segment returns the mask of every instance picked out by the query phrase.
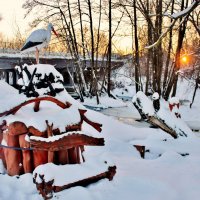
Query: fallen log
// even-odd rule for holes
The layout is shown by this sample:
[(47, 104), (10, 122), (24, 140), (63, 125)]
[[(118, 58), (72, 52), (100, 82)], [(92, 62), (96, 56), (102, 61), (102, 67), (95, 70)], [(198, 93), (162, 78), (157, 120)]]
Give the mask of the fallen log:
[(174, 115), (161, 104), (159, 110), (155, 110), (155, 109), (152, 102), (144, 93), (140, 91), (133, 98), (132, 102), (143, 118), (145, 117), (147, 122), (159, 128), (160, 128), (171, 135), (172, 137), (177, 138), (180, 136), (185, 137), (189, 137), (187, 136), (193, 137), (193, 134), (191, 130), (180, 118), (176, 118)]
[(160, 128), (171, 135), (173, 137), (176, 139), (178, 137), (176, 132), (166, 124), (160, 119), (155, 117), (156, 116), (150, 116), (149, 118), (148, 116), (147, 122), (148, 122), (153, 125)]
[[(94, 176), (93, 176), (67, 184), (62, 186), (58, 186), (54, 184), (54, 179), (51, 180), (46, 182), (45, 179), (45, 175), (36, 173), (34, 174), (33, 181), (36, 185), (36, 187), (38, 191), (43, 197), (45, 199), (51, 199), (53, 196), (54, 191), (56, 193), (72, 187), (80, 186), (85, 187), (100, 180), (107, 178), (110, 182), (111, 181), (116, 173), (116, 166), (110, 166), (107, 171), (101, 173)], [(38, 183), (37, 181), (37, 177), (39, 176), (40, 181)]]
[(59, 192), (63, 190), (68, 189), (72, 187), (80, 186), (85, 187), (89, 185), (90, 184), (94, 183), (98, 181), (106, 178), (110, 181), (111, 181), (116, 173), (116, 166), (111, 166), (113, 167), (108, 167), (108, 171), (102, 173), (95, 176), (90, 177), (82, 180), (62, 186), (54, 186), (54, 190), (52, 191), (57, 192)]

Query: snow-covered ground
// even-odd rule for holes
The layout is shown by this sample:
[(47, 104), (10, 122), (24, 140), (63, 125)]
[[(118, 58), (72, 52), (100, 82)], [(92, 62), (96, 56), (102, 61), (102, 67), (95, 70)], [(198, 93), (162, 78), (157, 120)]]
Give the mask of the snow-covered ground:
[[(148, 199), (153, 200), (157, 199), (170, 200), (187, 200), (191, 199), (195, 200), (199, 199), (200, 193), (198, 186), (200, 183), (200, 172), (199, 168), (200, 162), (200, 151), (199, 147), (200, 143), (200, 139), (197, 137), (193, 139), (184, 138), (174, 139), (169, 135), (158, 129), (142, 128), (138, 128), (123, 124), (100, 113), (93, 111), (88, 111), (93, 120), (98, 121), (103, 124), (103, 130), (100, 134), (104, 137), (106, 142), (104, 147), (87, 147), (85, 152), (88, 159), (93, 158), (97, 158), (101, 160), (107, 160), (117, 165), (117, 172), (112, 182), (106, 180), (102, 180), (85, 188), (83, 187), (76, 187), (54, 194), (54, 199), (85, 200), (91, 200), (95, 199), (100, 200), (107, 199), (112, 200), (131, 199), (135, 198), (140, 200), (144, 200)], [(23, 200), (32, 199), (30, 200), (42, 199), (36, 190), (35, 186), (32, 182), (32, 174), (26, 174), (19, 177), (10, 177), (6, 174), (1, 164), (0, 167), (1, 173), (0, 178), (0, 199), (17, 199)], [(147, 150), (146, 159), (142, 159), (139, 154), (133, 146), (134, 144), (145, 145)], [(90, 132), (95, 132), (95, 130), (84, 123), (83, 131)]]
[[(173, 139), (170, 135), (159, 129), (150, 128), (147, 124), (143, 124), (139, 122), (131, 122), (130, 125), (126, 124), (128, 119), (139, 119), (140, 117), (136, 110), (131, 103), (124, 103), (120, 101), (111, 102), (106, 99), (99, 101), (106, 107), (116, 107), (109, 110), (104, 110), (103, 114), (99, 112), (88, 110), (87, 115), (89, 118), (102, 124), (102, 132), (99, 133), (84, 122), (83, 127), (83, 132), (94, 134), (104, 137), (105, 141), (105, 146), (101, 147), (85, 147), (85, 155), (86, 160), (95, 162), (102, 161), (107, 161), (117, 166), (117, 172), (112, 181), (102, 180), (87, 187), (76, 187), (54, 194), (53, 199), (66, 200), (120, 200), (124, 199), (129, 200), (135, 199), (140, 200), (199, 200), (200, 192), (199, 188), (200, 182), (200, 137), (195, 136), (190, 138), (183, 138)], [(0, 200), (38, 200), (43, 198), (38, 193), (32, 179), (32, 174), (27, 174), (20, 176), (11, 177), (7, 175), (2, 163), (0, 159)], [(200, 114), (199, 116), (200, 107), (198, 103), (200, 99), (200, 93), (199, 90), (191, 110), (188, 104), (180, 105), (180, 111), (182, 118), (186, 121), (197, 121), (200, 125)], [(145, 159), (142, 159), (139, 153), (133, 145), (144, 145), (146, 149), (145, 155)], [(183, 84), (179, 89), (177, 94), (183, 94), (183, 89), (187, 90)], [(179, 99), (190, 100), (191, 95), (185, 93), (185, 97)], [(1, 92), (1, 96), (6, 95), (6, 84)], [(18, 96), (13, 89), (11, 96)], [(79, 106), (78, 101), (75, 105)], [(75, 102), (73, 99), (69, 102)], [(68, 175), (70, 180), (71, 174)], [(92, 103), (88, 103), (90, 106)], [(121, 106), (121, 108), (115, 108)]]

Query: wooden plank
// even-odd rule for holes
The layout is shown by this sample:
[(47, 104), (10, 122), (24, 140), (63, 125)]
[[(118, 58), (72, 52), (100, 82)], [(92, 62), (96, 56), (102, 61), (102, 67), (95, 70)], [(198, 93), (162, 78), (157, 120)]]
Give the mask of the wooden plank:
[(30, 139), (30, 144), (32, 148), (47, 151), (57, 151), (66, 149), (70, 149), (74, 147), (82, 146), (86, 145), (91, 146), (104, 146), (104, 138), (96, 138), (81, 134), (76, 134), (76, 132), (73, 133), (73, 134), (66, 136), (65, 136), (60, 139), (53, 141), (54, 142), (39, 141), (32, 139)]
[(103, 131), (102, 130), (101, 126), (102, 128), (102, 126), (103, 125), (92, 121), (85, 116), (85, 113), (88, 111), (86, 110), (79, 109), (79, 112), (81, 116), (81, 120), (84, 121), (90, 125), (94, 128), (99, 132)]
[(177, 138), (177, 134), (174, 130), (167, 126), (167, 124), (166, 124), (161, 120), (160, 120), (157, 118), (153, 116), (152, 116), (148, 117), (148, 118), (147, 122), (151, 123), (151, 124), (160, 128), (171, 135), (172, 137)]
[(145, 158), (145, 146), (138, 145), (134, 145), (134, 146), (140, 154), (142, 158)]

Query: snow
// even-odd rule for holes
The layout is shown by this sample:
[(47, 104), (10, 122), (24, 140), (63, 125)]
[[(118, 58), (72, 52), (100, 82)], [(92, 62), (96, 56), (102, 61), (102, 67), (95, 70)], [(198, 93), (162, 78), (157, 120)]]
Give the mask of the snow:
[(115, 70), (112, 75), (112, 81), (114, 82), (115, 86), (114, 90), (113, 88), (113, 93), (118, 97), (124, 99), (132, 99), (132, 98), (135, 94), (135, 83), (133, 79), (131, 77), (133, 73), (133, 68), (131, 63), (126, 63), (120, 68)]
[(194, 0), (191, 5), (187, 8), (179, 12), (173, 14), (170, 16), (174, 19), (177, 19), (181, 17), (187, 15), (185, 14), (189, 14), (193, 9), (195, 5), (196, 6), (198, 3), (197, 4), (198, 0)]
[(83, 104), (85, 106), (93, 107), (94, 108), (99, 109), (97, 108), (102, 109), (110, 108), (113, 107), (111, 108), (118, 107), (123, 107), (127, 106), (122, 100), (117, 98), (118, 99), (115, 99), (111, 98), (106, 95), (101, 95), (103, 96), (99, 96), (99, 99), (100, 103), (98, 105), (97, 102), (96, 97), (89, 98), (85, 98)]
[[(90, 171), (89, 164), (95, 165), (104, 160), (113, 162), (117, 167), (117, 172), (112, 181), (102, 180), (85, 188), (81, 187), (76, 187), (54, 194), (54, 199), (67, 199), (71, 200), (78, 199), (91, 200), (95, 199), (99, 200), (106, 199), (120, 200), (123, 198), (130, 200), (134, 197), (140, 200), (151, 199), (175, 200), (181, 198), (181, 200), (187, 200), (191, 198), (194, 200), (198, 200), (200, 193), (198, 186), (200, 183), (200, 173), (199, 169), (200, 161), (199, 153), (200, 153), (199, 147), (200, 143), (199, 138), (183, 138), (176, 140), (169, 135), (158, 129), (138, 128), (123, 124), (115, 120), (94, 111), (88, 111), (87, 117), (92, 117), (93, 120), (98, 121), (103, 124), (103, 129), (101, 134), (105, 139), (105, 146), (101, 147), (86, 147), (84, 155), (86, 159), (85, 168), (89, 175), (96, 171)], [(1, 187), (0, 192), (2, 199), (10, 199), (12, 193), (12, 199), (41, 199), (41, 197), (37, 192), (35, 186), (32, 182), (32, 175), (26, 173), (18, 179), (14, 177), (10, 177), (6, 175), (0, 175), (0, 181)], [(58, 173), (60, 178), (56, 180), (58, 184), (66, 180), (72, 181), (76, 178), (85, 174), (80, 170), (76, 170), (77, 176), (74, 178), (70, 170), (76, 169), (69, 165), (69, 174), (62, 170), (49, 171), (45, 168), (49, 178), (54, 177)], [(146, 145), (155, 159), (141, 159), (139, 154), (133, 146), (133, 144)], [(94, 129), (86, 124), (83, 124), (83, 131), (96, 133)], [(179, 153), (187, 153), (190, 155), (183, 157)], [(158, 157), (159, 153), (162, 156)], [(68, 167), (63, 165), (63, 168)], [(166, 139), (168, 141), (162, 141)]]
[(26, 99), (25, 95), (21, 94), (19, 94), (18, 90), (15, 89), (4, 81), (0, 80), (0, 113), (11, 109), (12, 108), (16, 106), (22, 102), (26, 100)]
[[(82, 163), (83, 164), (65, 165), (59, 166), (52, 163), (48, 163), (44, 165), (39, 166), (35, 169), (33, 173), (33, 177), (35, 177), (36, 172), (38, 174), (44, 175), (44, 179), (47, 183), (48, 182), (54, 179), (54, 181), (53, 185), (57, 186), (61, 186), (78, 181), (79, 180), (85, 179), (89, 177), (97, 175), (104, 172), (108, 170), (109, 165), (104, 163), (105, 162), (100, 162), (95, 160), (91, 160), (93, 161)], [(41, 178), (37, 174), (36, 180), (37, 184), (42, 182)]]
[[(84, 200), (101, 200), (105, 199), (112, 200), (119, 200), (123, 199), (130, 200), (134, 199), (141, 200), (186, 200), (190, 199), (195, 200), (199, 200), (200, 192), (199, 188), (200, 182), (200, 172), (199, 168), (200, 164), (200, 137), (193, 135), (193, 137), (180, 137), (176, 140), (162, 130), (145, 127), (137, 127), (124, 124), (115, 119), (94, 111), (88, 110), (86, 114), (87, 117), (102, 124), (102, 131), (100, 135), (94, 128), (83, 122), (83, 133), (97, 136), (105, 138), (105, 146), (91, 147), (86, 145), (84, 155), (86, 162), (79, 165), (56, 166), (52, 164), (48, 164), (35, 168), (37, 172), (41, 173), (45, 171), (45, 179), (48, 180), (55, 178), (55, 184), (62, 184), (84, 178), (103, 171), (109, 166), (117, 165), (117, 171), (112, 182), (105, 179), (98, 182), (87, 187), (76, 187), (54, 194), (53, 199), (66, 200), (64, 199), (73, 200), (79, 199)], [(33, 105), (29, 105), (23, 108), (16, 113), (19, 120), (23, 119), (30, 124), (38, 124), (40, 119), (41, 129), (46, 128), (45, 120), (47, 119), (57, 127), (61, 126), (60, 121), (70, 120), (70, 122), (79, 121), (78, 113), (76, 113), (77, 108), (84, 107), (80, 103), (71, 98), (67, 92), (63, 91), (55, 97), (64, 102), (69, 101), (74, 105), (67, 109), (63, 110), (50, 102), (41, 102), (41, 110), (37, 113), (32, 112)], [(43, 198), (38, 194), (35, 185), (32, 181), (33, 175), (29, 174), (11, 177), (7, 175), (0, 159), (0, 199), (5, 200), (9, 199), (18, 200), (39, 200)], [(24, 95), (19, 95), (16, 90), (1, 81), (0, 84), (0, 93), (4, 98), (0, 98), (0, 109), (4, 111), (27, 99)], [(200, 122), (199, 108), (200, 92), (197, 90), (197, 95), (191, 110), (188, 104), (181, 105), (180, 110), (183, 121), (193, 121)], [(180, 119), (178, 119), (169, 112), (168, 102), (161, 100), (161, 107), (157, 114), (161, 117), (165, 117), (174, 126), (180, 125)], [(150, 115), (154, 113), (152, 101), (141, 92), (133, 98), (133, 103), (138, 98), (143, 106), (145, 113)], [(177, 95), (181, 100), (190, 99), (191, 95), (189, 96), (185, 87), (183, 91), (184, 84), (178, 87)], [(141, 158), (139, 153), (132, 145), (144, 145), (148, 151), (145, 154), (145, 159)], [(7, 116), (8, 119), (14, 120), (13, 116)], [(128, 107), (122, 107), (119, 109), (131, 109)], [(109, 163), (107, 165), (103, 164), (105, 160)], [(32, 119), (31, 115), (39, 117)], [(192, 94), (191, 87), (188, 91)], [(133, 111), (138, 116), (138, 112)], [(126, 113), (122, 113), (124, 117)], [(50, 118), (54, 113), (54, 117)]]
[(154, 94), (153, 92), (152, 99), (155, 100), (159, 99), (159, 95), (156, 91)]
[(61, 132), (64, 132), (66, 126), (75, 125), (79, 124), (81, 120), (79, 111), (78, 111), (77, 107), (73, 106), (69, 108), (65, 109), (59, 108), (54, 104), (53, 103), (41, 102), (41, 105), (40, 105), (42, 109), (38, 112), (33, 112), (33, 105), (28, 106), (24, 107), (18, 111), (15, 115), (9, 115), (4, 117), (8, 124), (17, 121), (23, 122), (27, 127), (32, 126), (41, 131), (41, 132), (46, 130), (47, 126), (46, 123), (46, 119), (50, 125), (51, 124), (53, 123), (53, 128), (55, 129), (59, 128)]
[[(41, 74), (41, 76), (39, 77), (34, 76), (32, 83), (36, 83), (40, 80), (45, 78), (45, 75), (49, 76), (51, 72), (53, 75), (54, 73), (55, 78), (55, 82), (59, 80), (63, 81), (63, 78), (61, 74), (56, 70), (54, 66), (48, 64), (44, 64), (30, 65), (24, 64), (22, 67), (23, 70), (26, 67), (27, 67), (27, 70), (31, 73), (29, 74), (33, 74), (34, 70), (37, 69), (36, 72), (36, 74)], [(24, 83), (23, 86), (25, 83), (26, 87), (29, 83), (29, 80), (26, 73), (23, 71), (23, 79)], [(21, 68), (18, 66), (17, 66), (14, 68), (18, 70), (21, 71)], [(20, 81), (21, 83), (21, 80)], [(19, 85), (19, 82), (18, 83)]]
[(141, 91), (140, 91), (133, 97), (132, 101), (133, 103), (138, 102), (139, 104), (142, 108), (143, 112), (147, 115), (151, 116), (154, 115), (155, 110), (154, 110), (152, 101)]
[(169, 100), (169, 102), (171, 105), (178, 104), (179, 104), (179, 98), (177, 97), (171, 97)]

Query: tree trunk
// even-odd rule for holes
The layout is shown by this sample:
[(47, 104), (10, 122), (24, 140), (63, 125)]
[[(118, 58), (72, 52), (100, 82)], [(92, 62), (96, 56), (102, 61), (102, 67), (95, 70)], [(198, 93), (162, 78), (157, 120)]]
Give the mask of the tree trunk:
[(109, 37), (108, 52), (108, 84), (107, 88), (108, 92), (108, 95), (111, 96), (111, 62), (112, 46), (112, 15), (111, 2), (112, 4), (111, 0), (109, 0)]
[[(178, 78), (178, 74), (176, 73), (180, 68), (180, 55), (183, 43), (183, 40), (185, 35), (186, 29), (188, 18), (185, 18), (183, 22), (182, 21), (182, 16), (180, 19), (181, 26), (180, 24), (178, 35), (178, 40), (177, 47), (176, 51), (175, 62), (172, 75), (170, 79), (169, 84), (165, 93), (165, 98), (168, 98), (173, 87), (172, 96), (174, 96), (176, 95), (177, 84)], [(188, 0), (186, 1), (186, 5), (184, 4), (185, 0), (182, 0), (181, 5), (181, 10), (186, 9), (184, 8), (188, 7)]]
[(140, 75), (140, 71), (139, 56), (139, 46), (137, 32), (138, 32), (137, 29), (137, 20), (136, 5), (136, 0), (133, 1), (134, 15), (134, 29), (135, 35), (134, 33), (135, 47), (135, 76), (136, 88), (136, 92), (140, 91), (141, 90), (142, 90), (141, 86)]
[[(164, 91), (166, 86), (168, 75), (170, 59), (170, 57), (172, 46), (172, 31), (174, 30), (170, 29), (169, 36), (169, 43), (167, 57), (165, 68), (164, 74), (163, 87), (163, 91)], [(172, 0), (171, 15), (173, 14), (174, 10), (174, 0)], [(171, 24), (173, 20), (171, 18)]]

